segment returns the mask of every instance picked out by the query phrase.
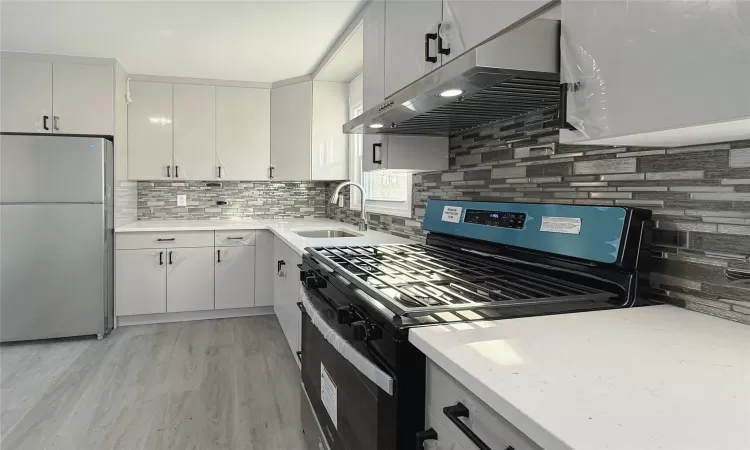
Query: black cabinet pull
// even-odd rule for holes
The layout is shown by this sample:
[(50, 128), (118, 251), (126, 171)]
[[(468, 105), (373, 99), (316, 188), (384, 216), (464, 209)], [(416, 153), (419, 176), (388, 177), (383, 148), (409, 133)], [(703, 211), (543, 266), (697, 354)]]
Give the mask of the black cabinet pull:
[(49, 130), (48, 124), (47, 121), (49, 120), (49, 116), (45, 115), (44, 117), (43, 115), (43, 129), (45, 130)]
[(171, 266), (173, 264), (172, 257), (172, 251), (169, 251), (168, 254), (168, 262)]
[(450, 53), (450, 49), (449, 47), (445, 48), (443, 46), (443, 40), (441, 36), (440, 35), (440, 29), (441, 25), (438, 25), (438, 41), (437, 39), (438, 46), (437, 50), (438, 54), (449, 55)]
[(58, 124), (59, 120), (59, 116), (53, 116), (52, 124), (54, 130), (58, 131), (60, 130)]
[(282, 268), (286, 263), (284, 262), (286, 261), (280, 260), (278, 261), (277, 262), (277, 273), (281, 274), (280, 273)]
[(167, 178), (171, 178), (171, 173), (170, 171), (171, 167), (169, 164), (167, 167), (166, 165)]
[(220, 164), (218, 167), (218, 178), (221, 178), (222, 176), (222, 167)]
[(274, 179), (273, 173), (274, 169), (274, 166), (270, 166), (269, 169), (269, 179)]
[(432, 63), (436, 63), (437, 61), (437, 56), (430, 56), (429, 51), (430, 44), (429, 46), (429, 44), (430, 40), (434, 40), (437, 39), (438, 35), (437, 33), (426, 33), (425, 36), (425, 61)]
[(158, 242), (162, 242), (175, 241), (175, 238), (158, 238), (157, 240)]
[(376, 148), (380, 148), (380, 153), (382, 153), (382, 143), (373, 143), (373, 161), (372, 159), (373, 164), (382, 164), (382, 155), (379, 156), (381, 157), (376, 158)]
[[(443, 412), (454, 425), (475, 445), (481, 450), (492, 450), (489, 446), (467, 426), (465, 422), (460, 419), (462, 417), (469, 419), (469, 409), (460, 402), (455, 405), (443, 408)], [(504, 450), (514, 450), (512, 446), (507, 446)]]
[(295, 351), (296, 355), (300, 362), (302, 362), (302, 352), (300, 351)]
[(221, 251), (219, 250), (217, 250), (217, 262), (220, 263), (221, 263), (221, 255), (220, 257)]
[(179, 172), (178, 165), (176, 165), (174, 166), (175, 172), (175, 178), (179, 178)]
[(306, 310), (302, 302), (297, 302), (296, 304), (302, 313), (306, 312)]
[(427, 440), (437, 440), (438, 436), (437, 432), (432, 428), (427, 429), (427, 430), (416, 433), (416, 450), (424, 450), (424, 442)]
[(243, 237), (227, 237), (228, 240), (243, 240)]
[(160, 266), (163, 265), (163, 254), (164, 252), (162, 251), (160, 252), (159, 253), (159, 264)]

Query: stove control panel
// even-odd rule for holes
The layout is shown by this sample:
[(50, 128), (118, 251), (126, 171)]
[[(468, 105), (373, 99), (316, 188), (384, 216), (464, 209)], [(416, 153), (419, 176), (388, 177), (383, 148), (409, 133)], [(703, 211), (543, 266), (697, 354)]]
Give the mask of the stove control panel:
[(522, 213), (499, 211), (477, 210), (467, 209), (464, 218), (464, 223), (468, 223), (496, 227), (515, 229), (523, 229), (526, 219), (526, 214)]

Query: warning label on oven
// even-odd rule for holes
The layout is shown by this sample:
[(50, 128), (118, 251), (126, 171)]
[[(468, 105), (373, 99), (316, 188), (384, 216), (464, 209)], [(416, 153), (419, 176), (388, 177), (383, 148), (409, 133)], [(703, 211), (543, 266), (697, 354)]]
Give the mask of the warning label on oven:
[(542, 216), (542, 222), (540, 231), (545, 232), (549, 232), (569, 234), (580, 234), (581, 228), (581, 218), (561, 217), (554, 217)]
[(462, 211), (463, 207), (449, 206), (445, 206), (443, 211), (441, 220), (454, 223), (459, 223), (460, 221)]
[(338, 428), (337, 421), (337, 386), (332, 380), (324, 365), (321, 362), (321, 400), (333, 423), (334, 427)]

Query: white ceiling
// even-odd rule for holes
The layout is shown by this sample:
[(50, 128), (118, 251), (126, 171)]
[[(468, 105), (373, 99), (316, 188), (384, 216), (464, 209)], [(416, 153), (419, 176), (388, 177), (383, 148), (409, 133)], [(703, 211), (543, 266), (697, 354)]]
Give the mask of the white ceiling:
[(362, 71), (363, 63), (363, 27), (360, 25), (349, 37), (345, 43), (341, 46), (333, 57), (317, 75), (315, 79), (325, 81), (349, 82), (358, 75)]
[(17, 1), (2, 0), (0, 44), (3, 50), (115, 58), (119, 60), (128, 73), (169, 76), (265, 82), (271, 82), (309, 74), (356, 13), (363, 2), (356, 0), (177, 1), (62, 1), (42, 2), (33, 0)]

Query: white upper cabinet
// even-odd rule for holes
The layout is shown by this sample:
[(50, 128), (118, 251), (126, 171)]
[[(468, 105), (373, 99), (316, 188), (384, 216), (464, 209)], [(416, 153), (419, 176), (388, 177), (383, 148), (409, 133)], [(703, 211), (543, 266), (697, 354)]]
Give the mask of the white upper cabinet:
[(437, 52), (437, 30), (442, 19), (443, 11), (442, 0), (386, 0), (385, 5), (385, 96), (387, 97), (401, 89), (417, 79), (439, 67), (441, 62), (440, 56)]
[(303, 82), (272, 89), (271, 94), (271, 151), (272, 179), (284, 181), (294, 181), (311, 180), (311, 161), (312, 107), (313, 94), (312, 81)]
[(192, 180), (213, 180), (217, 175), (215, 146), (216, 142), (215, 86), (202, 85), (174, 84), (174, 172), (173, 177), (177, 179)]
[(503, 0), (442, 0), (443, 8), (441, 34), (448, 42), (445, 46), (450, 49), (442, 53), (442, 65), (481, 43), (547, 3), (547, 0), (515, 0), (511, 1)]
[(746, 27), (750, 22), (750, 8), (719, 7), (708, 0), (691, 2), (585, 2), (563, 0), (562, 5), (562, 82), (577, 83), (575, 91), (569, 91), (567, 99), (567, 119), (578, 131), (561, 131), (561, 142), (581, 142), (608, 145), (676, 146), (750, 138), (750, 54)]
[(55, 133), (73, 134), (114, 135), (114, 70), (112, 65), (95, 65), (64, 63), (54, 62), (53, 67), (52, 99), (53, 109), (53, 127)]
[(137, 81), (130, 81), (130, 91), (132, 102), (128, 107), (128, 177), (132, 180), (169, 180), (173, 174), (172, 166), (173, 110), (173, 85), (168, 83)]
[(31, 61), (19, 60), (3, 57), (0, 63), (0, 76), (2, 127), (2, 132), (37, 133), (52, 133), (52, 63), (44, 61)]
[(313, 81), (312, 137), (311, 158), (312, 171), (311, 175), (313, 180), (343, 180), (349, 178), (348, 157), (348, 149), (349, 135), (344, 134), (342, 130), (342, 124), (348, 120), (348, 108), (349, 84), (340, 82)]
[(269, 180), (270, 154), (270, 89), (264, 89), (233, 87), (216, 87), (216, 178), (223, 180)]
[(384, 100), (385, 96), (385, 2), (381, 0), (374, 0), (369, 3), (363, 15), (363, 110), (366, 111), (376, 106)]

